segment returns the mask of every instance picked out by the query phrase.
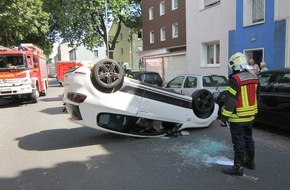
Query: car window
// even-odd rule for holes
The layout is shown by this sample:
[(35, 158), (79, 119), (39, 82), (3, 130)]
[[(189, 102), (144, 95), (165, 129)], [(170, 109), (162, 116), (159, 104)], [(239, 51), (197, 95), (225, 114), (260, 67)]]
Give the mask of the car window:
[(157, 81), (161, 81), (162, 80), (159, 74), (155, 73), (145, 73), (147, 74), (143, 74), (142, 77), (141, 75), (142, 81), (147, 82)]
[(214, 83), (214, 86), (227, 86), (227, 81), (228, 81), (226, 77), (222, 76), (212, 76), (212, 79)]
[(223, 86), (227, 86), (227, 78), (223, 76), (218, 76), (214, 75), (216, 76), (203, 76), (202, 83), (203, 81), (203, 86), (206, 87), (215, 87), (220, 86), (218, 87)]
[(209, 76), (206, 76), (202, 77), (202, 83), (204, 87), (210, 87), (211, 85), (211, 81)]
[(136, 72), (132, 72), (132, 78), (137, 79), (139, 79), (140, 73)]
[(265, 74), (260, 74), (259, 77), (259, 87), (260, 85), (259, 91), (262, 92), (273, 92), (286, 93), (290, 93), (290, 73), (285, 73), (287, 74), (281, 73), (269, 73)]
[(265, 87), (268, 86), (271, 76), (271, 74), (263, 74), (259, 75), (259, 83), (261, 87)]
[(277, 80), (274, 84), (274, 92), (285, 93), (290, 93), (290, 74), (281, 74), (277, 79)]
[(175, 78), (170, 81), (167, 85), (167, 87), (172, 88), (170, 87), (174, 88), (178, 88), (179, 86), (179, 89), (182, 85), (183, 81), (185, 77), (186, 76), (179, 76)]
[(286, 84), (286, 85), (290, 83), (290, 74), (283, 74), (280, 78), (278, 82), (278, 84)]
[(197, 85), (197, 78), (195, 77), (190, 76), (186, 77), (184, 85), (184, 88), (195, 88)]

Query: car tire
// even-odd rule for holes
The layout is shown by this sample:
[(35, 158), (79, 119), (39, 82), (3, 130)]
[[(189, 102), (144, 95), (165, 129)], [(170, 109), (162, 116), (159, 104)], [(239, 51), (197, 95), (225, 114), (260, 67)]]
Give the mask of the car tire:
[(38, 88), (35, 88), (37, 89), (33, 92), (32, 93), (30, 97), (32, 103), (38, 103), (38, 99), (40, 95), (39, 90), (38, 92)]
[(111, 59), (103, 59), (94, 65), (92, 72), (91, 78), (92, 82), (96, 89), (104, 93), (110, 93), (118, 91), (121, 87), (123, 83), (124, 79), (124, 71), (122, 66), (115, 61)]
[(194, 91), (192, 95), (192, 108), (197, 117), (202, 118), (207, 118), (213, 113), (214, 107), (214, 100), (213, 96), (211, 92), (205, 89), (200, 89), (195, 91)]
[(44, 82), (44, 89), (40, 94), (40, 96), (46, 96), (47, 94), (47, 90), (48, 86), (46, 82)]

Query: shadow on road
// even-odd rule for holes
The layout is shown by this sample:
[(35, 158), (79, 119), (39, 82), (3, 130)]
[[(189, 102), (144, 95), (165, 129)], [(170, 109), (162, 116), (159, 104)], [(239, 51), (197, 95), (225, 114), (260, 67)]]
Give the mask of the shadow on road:
[(48, 102), (55, 101), (62, 101), (62, 99), (63, 95), (59, 95), (58, 97), (45, 98), (41, 98), (40, 101)]
[(52, 115), (56, 115), (66, 113), (64, 109), (65, 107), (63, 106), (61, 107), (53, 107), (44, 109), (40, 111), (40, 112)]
[(16, 107), (25, 106), (29, 104), (34, 104), (30, 101), (23, 101), (18, 99), (14, 99), (12, 100), (8, 100), (4, 102), (1, 102), (0, 104), (0, 108), (5, 108)]
[(255, 129), (259, 129), (258, 130), (266, 132), (272, 135), (277, 135), (285, 137), (289, 137), (290, 139), (290, 126), (289, 129), (279, 128), (272, 126), (260, 124), (255, 124)]
[(42, 151), (62, 149), (72, 148), (93, 145), (111, 143), (116, 143), (120, 141), (124, 141), (124, 139), (128, 139), (128, 137), (101, 132), (87, 127), (79, 127), (81, 128), (65, 129), (60, 129), (48, 130), (42, 131), (38, 133), (32, 134), (16, 139), (19, 141), (18, 146), (22, 149), (27, 150)]

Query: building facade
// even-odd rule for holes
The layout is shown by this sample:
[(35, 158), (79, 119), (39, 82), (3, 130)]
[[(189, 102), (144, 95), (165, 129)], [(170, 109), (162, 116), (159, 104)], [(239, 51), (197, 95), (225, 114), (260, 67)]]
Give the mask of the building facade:
[(57, 52), (54, 58), (54, 63), (56, 63), (58, 61), (66, 60), (70, 60), (69, 51), (71, 51), (72, 48), (68, 46), (68, 43), (61, 43), (59, 44), (58, 44), (57, 48)]
[(60, 43), (57, 48), (57, 53), (54, 58), (54, 62), (56, 63), (58, 61), (78, 60), (82, 60), (93, 61), (91, 62), (96, 63), (100, 60), (106, 58), (106, 48), (103, 42), (102, 44), (95, 46), (97, 47), (92, 50), (89, 50), (83, 46), (73, 47), (69, 47), (68, 43)]
[(145, 70), (159, 72), (164, 81), (168, 81), (177, 75), (183, 73), (187, 69), (186, 60), (186, 31), (185, 0), (147, 0), (142, 2), (142, 13), (143, 35), (143, 50), (140, 54), (142, 61), (142, 69)]
[(93, 50), (89, 50), (83, 46), (82, 45), (71, 49), (69, 52), (69, 60), (84, 60), (91, 61), (94, 63), (96, 63), (101, 60), (107, 57), (106, 54), (106, 48), (104, 43), (102, 43), (98, 45)]
[[(119, 33), (117, 44), (116, 42), (115, 48), (113, 54), (114, 60), (118, 61), (121, 64), (125, 62), (129, 63), (129, 64), (132, 69), (132, 71), (136, 71), (140, 70), (140, 61), (139, 52), (142, 51), (143, 47), (143, 43), (141, 33), (133, 29), (128, 27), (124, 24), (122, 22), (121, 28), (120, 35)], [(117, 26), (114, 22), (111, 27), (109, 32), (109, 36), (115, 36), (115, 34), (117, 30)]]
[(228, 72), (229, 42), (229, 36), (228, 31), (235, 29), (235, 1), (231, 0), (187, 0), (186, 2), (187, 34), (187, 55), (186, 59), (187, 63), (186, 73), (203, 74), (219, 74), (227, 76)]
[(253, 58), (258, 65), (262, 61), (266, 62), (268, 68), (270, 69), (290, 67), (290, 54), (289, 50), (290, 40), (290, 14), (289, 10), (290, 4), (289, 0), (245, 0), (241, 1), (236, 1), (236, 29), (229, 32), (229, 54), (239, 51), (245, 53), (248, 59)]

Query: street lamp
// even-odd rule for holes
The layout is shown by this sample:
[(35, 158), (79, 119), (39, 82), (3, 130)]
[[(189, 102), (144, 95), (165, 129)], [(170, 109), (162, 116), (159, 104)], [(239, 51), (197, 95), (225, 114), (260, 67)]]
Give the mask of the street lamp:
[(106, 25), (105, 23), (106, 31), (106, 45), (107, 57), (109, 57), (109, 47), (108, 32), (108, 11), (107, 4), (107, 0), (105, 0), (105, 10), (106, 20), (105, 18)]

